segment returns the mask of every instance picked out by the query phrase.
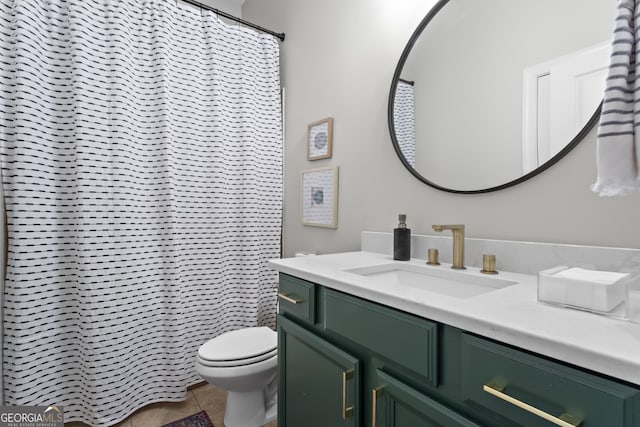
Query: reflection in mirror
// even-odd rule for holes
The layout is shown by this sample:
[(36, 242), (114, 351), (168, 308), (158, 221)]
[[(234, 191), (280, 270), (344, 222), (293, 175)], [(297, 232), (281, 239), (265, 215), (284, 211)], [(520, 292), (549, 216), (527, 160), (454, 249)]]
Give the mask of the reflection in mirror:
[(396, 135), (399, 146), (407, 162), (413, 167), (415, 167), (415, 128), (414, 105), (414, 99), (413, 82), (400, 79), (395, 92), (393, 118), (395, 125)]
[[(447, 191), (470, 193), (496, 190), (520, 182), (554, 163), (579, 141), (596, 119), (603, 92), (616, 4), (609, 0), (441, 0), (424, 20), (405, 49), (397, 69), (390, 98), (390, 128), (396, 149), (412, 172), (428, 184)], [(416, 82), (410, 89), (414, 99), (414, 135), (405, 129), (408, 119), (396, 110), (396, 100), (404, 99), (407, 84), (398, 79)], [(414, 149), (404, 155), (406, 145)]]
[(525, 68), (523, 76), (523, 173), (528, 173), (552, 158), (584, 127), (592, 115), (595, 107), (601, 102), (604, 92), (611, 47), (609, 42), (604, 42)]

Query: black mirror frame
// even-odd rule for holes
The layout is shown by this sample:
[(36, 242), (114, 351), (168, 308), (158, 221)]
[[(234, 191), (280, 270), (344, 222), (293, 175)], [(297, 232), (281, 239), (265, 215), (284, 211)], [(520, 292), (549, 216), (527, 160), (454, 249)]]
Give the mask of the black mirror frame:
[(404, 166), (418, 179), (424, 183), (436, 189), (450, 193), (463, 194), (474, 194), (487, 193), (512, 187), (530, 179), (543, 172), (560, 161), (564, 157), (581, 142), (599, 120), (602, 107), (602, 102), (580, 132), (560, 151), (550, 159), (532, 171), (516, 179), (500, 185), (488, 188), (476, 190), (457, 190), (441, 186), (429, 180), (423, 176), (413, 167), (406, 160), (402, 152), (396, 135), (393, 115), (395, 94), (402, 70), (413, 47), (419, 37), (427, 25), (450, 0), (439, 0), (427, 14), (418, 26), (411, 36), (402, 53), (393, 76), (388, 102), (388, 126), (393, 146), (397, 155)]

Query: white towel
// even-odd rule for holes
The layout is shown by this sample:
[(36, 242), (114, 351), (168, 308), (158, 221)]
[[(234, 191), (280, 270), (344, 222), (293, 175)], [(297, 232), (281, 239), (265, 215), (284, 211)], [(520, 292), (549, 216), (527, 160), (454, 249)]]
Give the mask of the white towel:
[(556, 273), (552, 276), (584, 281), (607, 285), (608, 284), (613, 284), (628, 276), (629, 274), (623, 273), (595, 270), (591, 270), (574, 267)]
[(597, 181), (590, 189), (602, 196), (614, 196), (640, 193), (640, 178), (639, 174), (640, 156), (640, 129), (636, 129), (640, 124), (640, 79), (636, 80), (636, 75), (640, 73), (640, 64), (636, 63), (636, 52), (640, 45), (635, 34), (640, 28), (640, 17), (635, 18), (640, 8), (640, 0), (619, 0), (613, 40), (612, 51), (597, 139), (597, 160), (598, 174)]

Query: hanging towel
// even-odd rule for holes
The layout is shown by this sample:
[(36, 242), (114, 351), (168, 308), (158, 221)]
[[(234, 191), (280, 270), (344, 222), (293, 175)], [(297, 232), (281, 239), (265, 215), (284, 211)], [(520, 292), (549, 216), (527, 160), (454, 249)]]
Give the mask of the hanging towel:
[(640, 193), (640, 178), (639, 174), (640, 156), (640, 116), (640, 91), (640, 79), (636, 81), (636, 76), (639, 71), (636, 60), (638, 45), (638, 37), (637, 32), (640, 28), (640, 20), (637, 16), (640, 0), (619, 0), (613, 40), (611, 57), (597, 137), (597, 164), (598, 174), (597, 181), (590, 189), (602, 196), (616, 196)]

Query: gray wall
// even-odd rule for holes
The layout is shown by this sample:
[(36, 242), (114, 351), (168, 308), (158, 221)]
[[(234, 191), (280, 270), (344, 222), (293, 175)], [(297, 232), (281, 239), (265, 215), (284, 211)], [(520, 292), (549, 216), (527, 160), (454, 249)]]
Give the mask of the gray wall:
[(241, 17), (243, 0), (198, 0), (198, 2), (212, 7), (232, 15), (236, 17)]
[[(299, 250), (321, 253), (358, 250), (360, 230), (390, 231), (397, 225), (397, 213), (407, 213), (409, 225), (416, 234), (432, 234), (431, 225), (437, 223), (465, 223), (468, 237), (640, 248), (640, 197), (600, 198), (588, 189), (596, 177), (595, 154), (595, 130), (573, 151), (559, 163), (538, 177), (510, 189), (482, 195), (457, 195), (440, 192), (417, 181), (401, 164), (392, 148), (387, 125), (387, 97), (392, 76), (401, 52), (410, 35), (434, 1), (406, 0), (400, 3), (386, 0), (245, 0), (243, 18), (287, 34), (281, 46), (282, 83), (286, 89), (284, 253), (287, 257)], [(335, 230), (310, 227), (301, 225), (300, 170), (335, 165), (340, 167), (339, 224)], [(310, 162), (306, 160), (306, 138), (307, 124), (328, 116), (334, 117), (334, 141), (333, 158)]]

